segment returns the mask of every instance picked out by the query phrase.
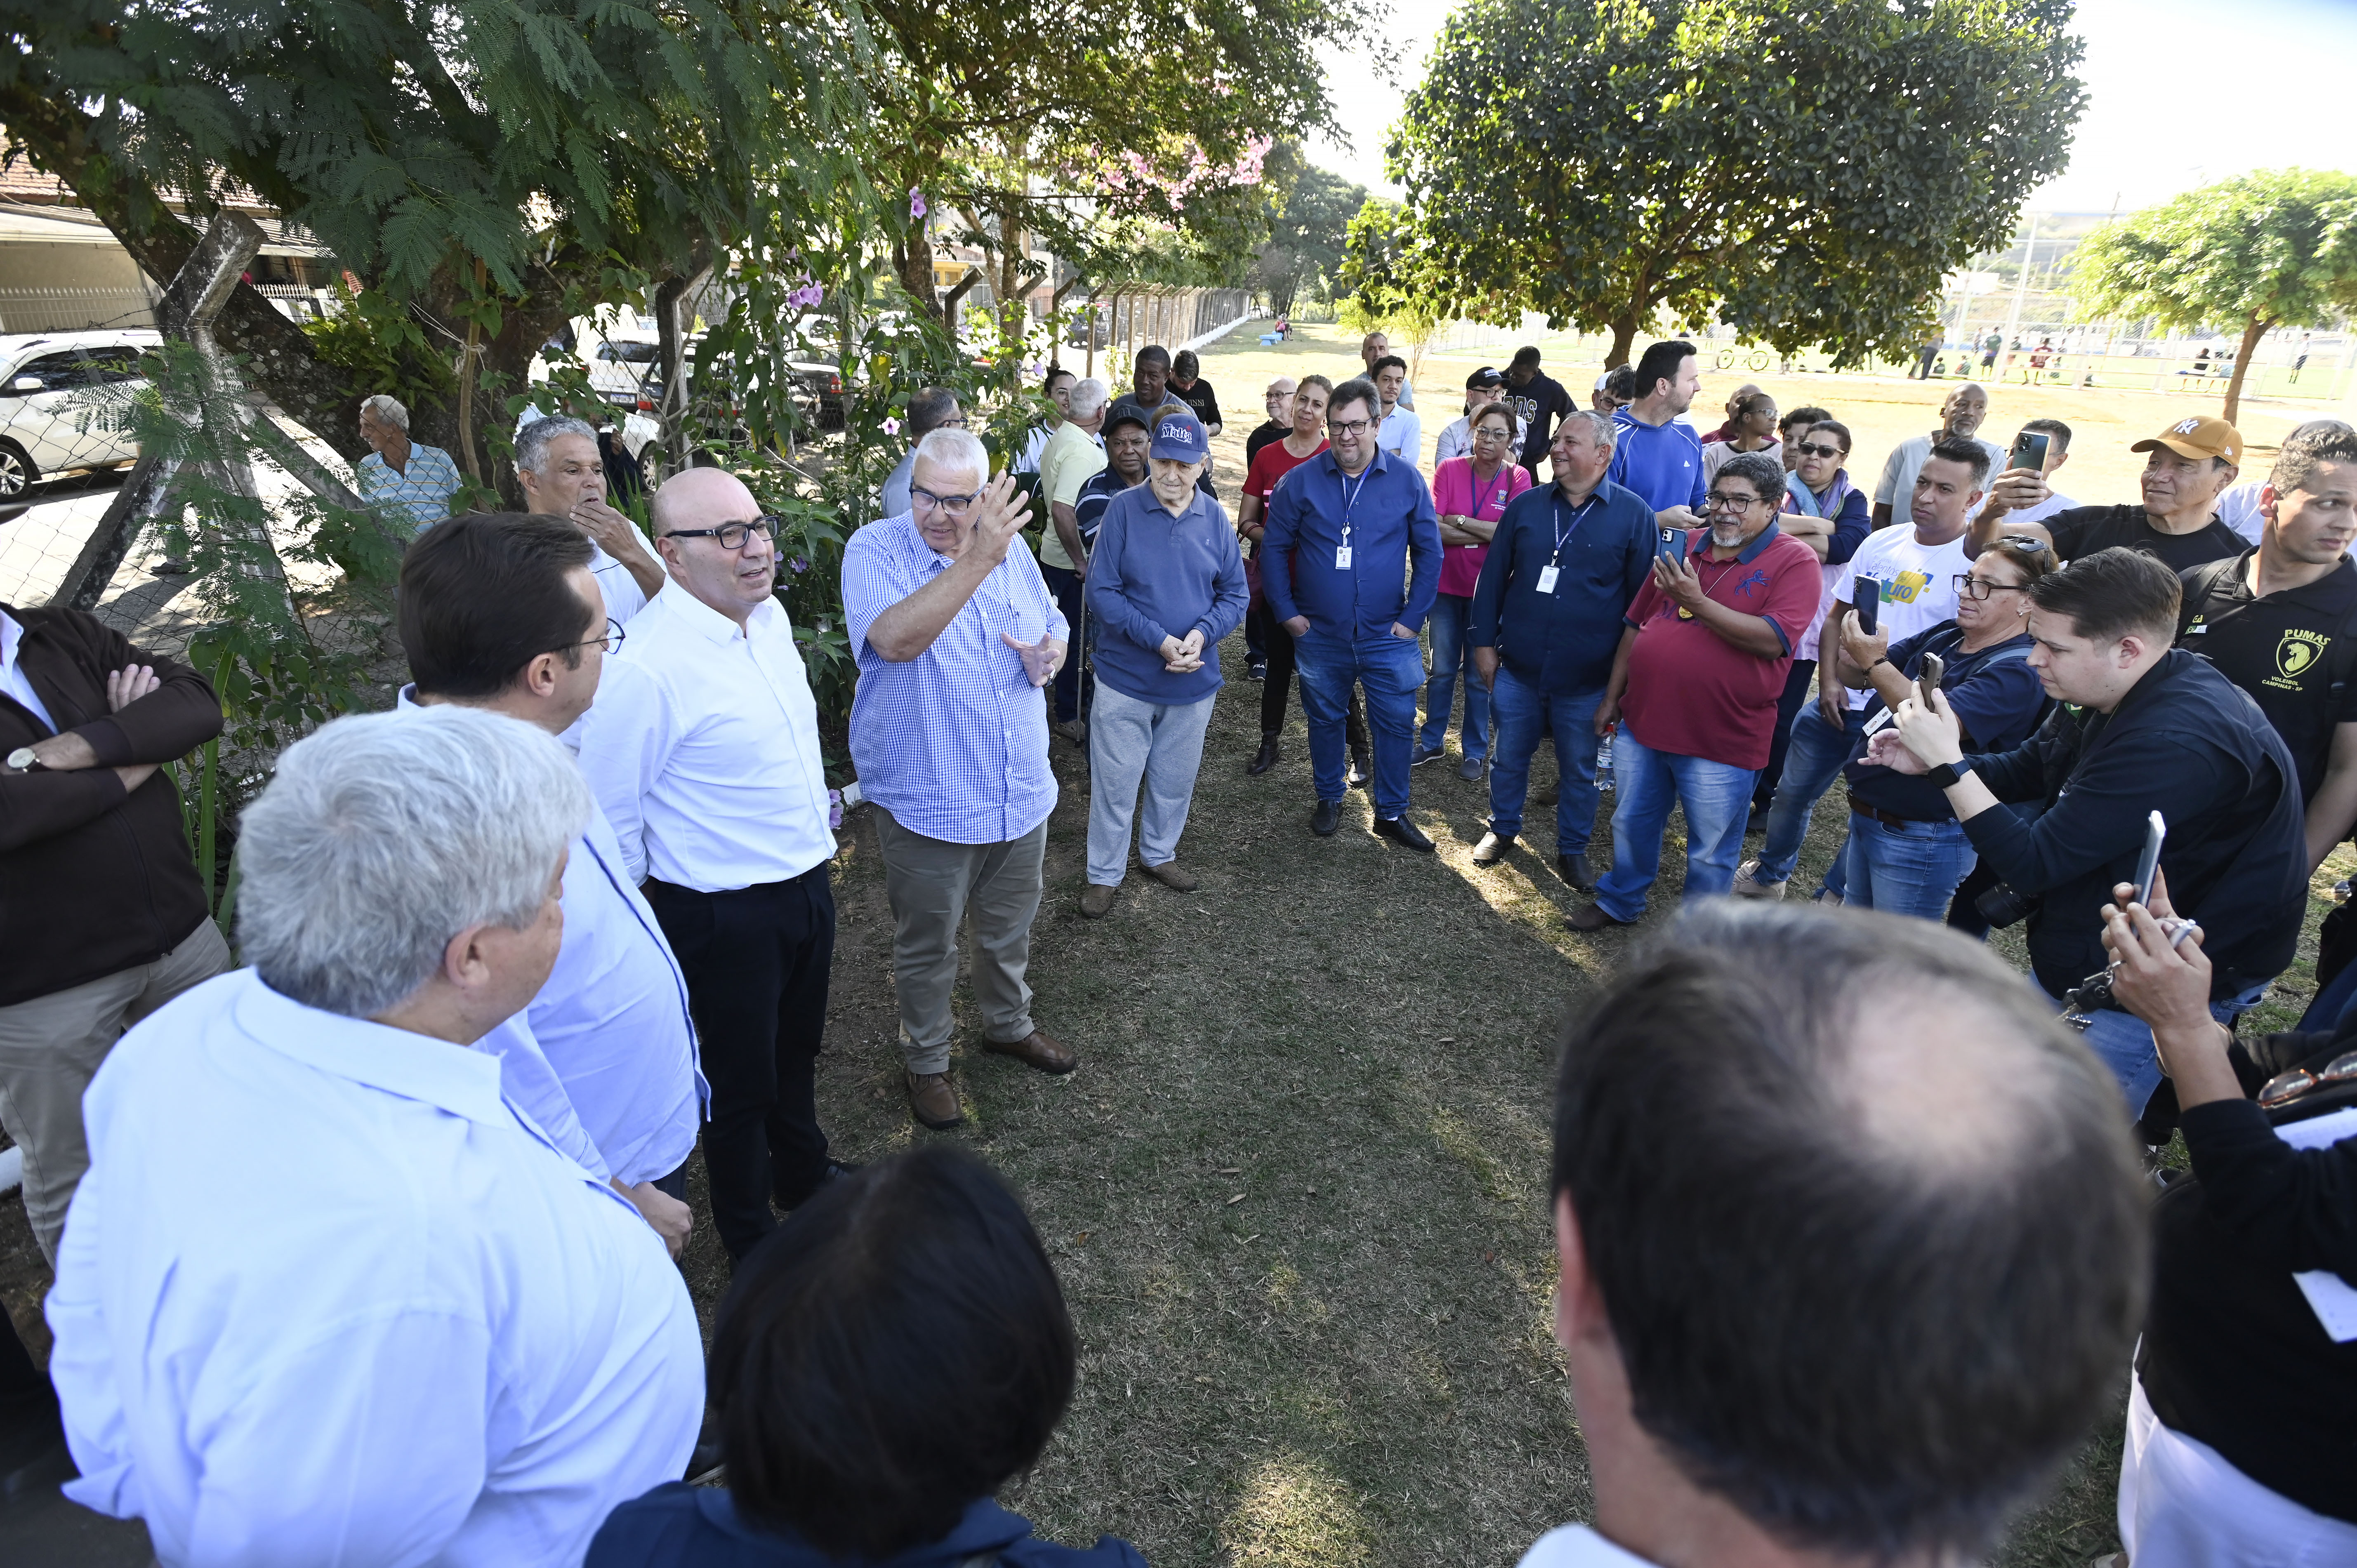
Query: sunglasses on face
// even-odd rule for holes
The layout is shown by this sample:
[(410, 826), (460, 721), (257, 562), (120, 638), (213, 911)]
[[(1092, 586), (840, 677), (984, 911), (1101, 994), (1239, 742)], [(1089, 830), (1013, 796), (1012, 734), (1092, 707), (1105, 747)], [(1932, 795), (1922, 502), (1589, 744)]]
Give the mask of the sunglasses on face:
[(1846, 455), (1843, 449), (1835, 446), (1813, 443), (1801, 443), (1796, 445), (1795, 450), (1803, 455), (1824, 459), (1838, 458)]

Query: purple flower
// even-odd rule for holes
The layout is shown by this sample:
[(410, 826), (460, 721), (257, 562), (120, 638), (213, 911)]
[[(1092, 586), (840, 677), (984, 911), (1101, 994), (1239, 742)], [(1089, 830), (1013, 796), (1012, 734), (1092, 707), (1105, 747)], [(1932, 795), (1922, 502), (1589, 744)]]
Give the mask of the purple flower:
[(926, 202), (919, 188), (912, 186), (909, 190), (910, 210), (910, 220), (920, 220), (925, 217), (928, 209)]
[(796, 574), (805, 573), (809, 568), (809, 564), (806, 559), (797, 557), (791, 559), (789, 563), (790, 569)]

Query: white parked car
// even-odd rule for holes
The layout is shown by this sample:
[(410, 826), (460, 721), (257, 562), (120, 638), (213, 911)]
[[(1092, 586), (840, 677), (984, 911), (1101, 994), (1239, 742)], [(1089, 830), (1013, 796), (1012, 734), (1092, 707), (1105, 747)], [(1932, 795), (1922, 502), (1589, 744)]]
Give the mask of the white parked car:
[[(142, 381), (138, 363), (141, 352), (161, 341), (152, 329), (0, 335), (0, 500), (16, 498), (34, 483), (69, 470), (104, 467), (134, 461), (138, 456), (135, 439), (114, 418), (116, 398), (133, 389), (122, 384)], [(113, 396), (100, 389), (116, 388)]]

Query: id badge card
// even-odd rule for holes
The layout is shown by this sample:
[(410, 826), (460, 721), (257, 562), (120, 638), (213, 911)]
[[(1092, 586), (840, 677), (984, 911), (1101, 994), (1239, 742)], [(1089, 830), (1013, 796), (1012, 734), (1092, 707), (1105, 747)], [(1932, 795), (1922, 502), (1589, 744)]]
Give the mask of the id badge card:
[(1559, 568), (1553, 564), (1543, 568), (1537, 575), (1535, 586), (1538, 593), (1544, 595), (1552, 595), (1559, 575)]
[(1335, 553), (1335, 569), (1340, 570), (1351, 570), (1352, 564), (1352, 548), (1347, 544), (1337, 547)]

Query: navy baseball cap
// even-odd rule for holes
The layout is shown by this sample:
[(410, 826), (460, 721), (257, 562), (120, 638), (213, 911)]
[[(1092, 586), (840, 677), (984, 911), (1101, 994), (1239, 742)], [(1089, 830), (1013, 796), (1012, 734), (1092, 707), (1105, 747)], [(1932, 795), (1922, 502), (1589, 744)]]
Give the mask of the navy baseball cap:
[(1200, 423), (1191, 412), (1181, 408), (1167, 408), (1157, 414), (1149, 450), (1151, 458), (1200, 463), (1208, 458), (1208, 439)]
[(1499, 387), (1505, 384), (1505, 379), (1502, 373), (1491, 366), (1484, 366), (1469, 374), (1465, 384), (1467, 391)]

